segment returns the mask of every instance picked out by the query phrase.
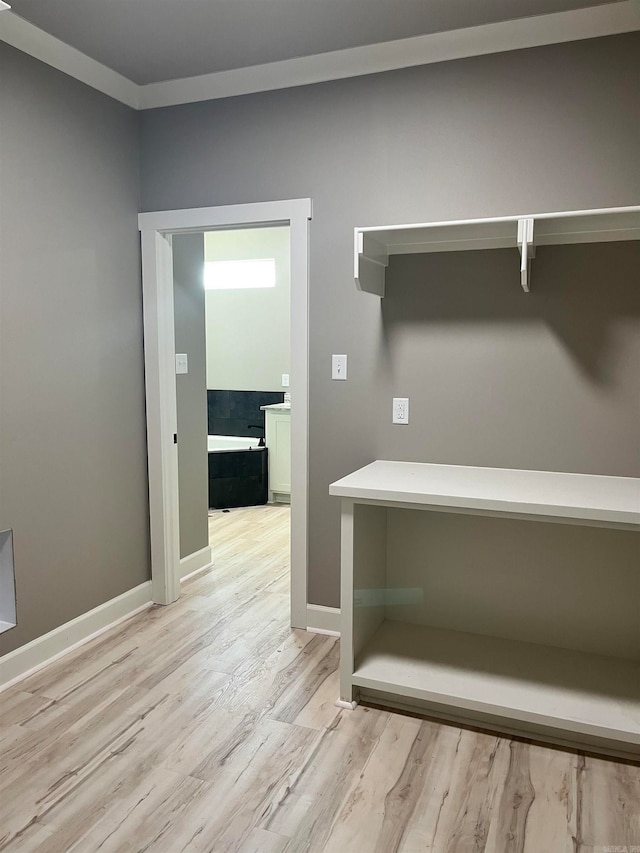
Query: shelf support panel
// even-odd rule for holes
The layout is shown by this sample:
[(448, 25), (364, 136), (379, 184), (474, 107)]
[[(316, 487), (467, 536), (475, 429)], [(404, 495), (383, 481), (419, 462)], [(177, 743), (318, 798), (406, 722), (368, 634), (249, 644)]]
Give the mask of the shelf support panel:
[(531, 269), (531, 259), (535, 257), (534, 226), (534, 218), (524, 218), (518, 220), (517, 242), (521, 257), (520, 274), (521, 285), (525, 293), (530, 293)]
[(387, 249), (373, 237), (366, 233), (355, 229), (355, 266), (354, 273), (358, 289), (374, 294), (382, 298), (385, 294), (385, 275), (389, 260)]

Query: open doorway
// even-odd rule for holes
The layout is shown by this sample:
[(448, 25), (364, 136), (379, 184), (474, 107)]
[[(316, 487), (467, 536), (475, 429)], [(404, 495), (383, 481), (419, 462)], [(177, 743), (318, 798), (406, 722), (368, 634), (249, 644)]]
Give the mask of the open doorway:
[[(288, 227), (290, 272), (290, 384), (296, 400), (290, 411), (291, 483), (291, 626), (303, 628), (307, 627), (308, 471), (308, 222), (311, 217), (310, 199), (293, 200), (141, 214), (139, 218), (142, 242), (145, 349), (153, 599), (158, 603), (167, 604), (179, 598), (181, 573), (180, 552), (177, 379), (176, 368), (181, 369), (177, 354), (174, 319), (173, 242), (178, 235), (273, 227)], [(280, 389), (284, 404), (284, 389)]]
[(269, 561), (275, 579), (285, 586), (289, 583), (289, 548), (291, 476), (290, 435), (291, 408), (290, 363), (290, 228), (289, 224), (247, 228), (237, 228), (173, 235), (172, 244), (173, 259), (178, 453), (180, 563), (182, 579), (232, 556), (238, 558), (238, 568), (256, 545)]

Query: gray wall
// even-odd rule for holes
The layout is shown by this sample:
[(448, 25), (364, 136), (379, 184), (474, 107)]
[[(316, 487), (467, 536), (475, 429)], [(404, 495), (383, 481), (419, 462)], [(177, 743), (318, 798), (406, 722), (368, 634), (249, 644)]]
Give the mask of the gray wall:
[[(393, 445), (396, 459), (415, 460), (428, 454), (431, 461), (456, 464), (558, 470), (627, 476), (640, 473), (640, 243), (634, 242), (539, 247), (532, 263), (532, 292), (525, 295), (518, 284), (519, 258), (517, 250), (394, 257), (386, 275), (389, 296), (382, 304), (382, 345), (378, 362), (379, 392), (377, 396), (378, 454), (384, 454)], [(410, 396), (410, 425), (393, 426), (389, 415), (392, 396)]]
[(137, 219), (139, 181), (137, 119), (133, 111), (0, 42), (0, 528), (14, 528), (19, 626), (0, 637), (1, 655), (150, 578), (149, 557), (139, 241)]
[[(608, 276), (612, 265), (637, 272), (638, 262), (613, 260), (613, 248), (542, 250), (534, 263), (533, 293), (526, 298), (518, 289), (514, 258), (498, 253), (491, 262), (495, 282), (474, 254), (461, 259), (401, 259), (411, 281), (393, 273), (386, 302), (355, 291), (352, 275), (353, 226), (637, 204), (640, 199), (640, 34), (628, 35), (477, 58), (308, 87), (151, 111), (141, 116), (143, 210), (204, 206), (306, 196), (313, 197), (310, 258), (310, 602), (337, 606), (339, 599), (339, 505), (326, 491), (330, 481), (376, 458), (401, 458), (639, 475), (637, 372), (639, 349), (637, 278)], [(411, 425), (390, 427), (391, 393), (411, 397)], [(349, 381), (330, 382), (330, 353), (349, 353)], [(451, 283), (430, 294), (424, 288), (434, 264)], [(580, 265), (567, 282), (559, 272), (571, 259)], [(598, 276), (592, 275), (591, 260), (598, 255)]]
[(175, 344), (177, 353), (186, 353), (188, 357), (188, 373), (176, 375), (178, 435), (180, 557), (185, 557), (209, 545), (208, 521), (207, 399), (206, 368), (205, 296), (202, 283), (202, 274), (204, 259), (204, 234), (180, 234), (173, 236)]
[(289, 227), (281, 227), (215, 231), (205, 234), (205, 261), (275, 258), (276, 282), (275, 288), (226, 290), (207, 290), (205, 295), (207, 334), (207, 387), (211, 389), (278, 391), (282, 390), (282, 374), (290, 372), (290, 259)]

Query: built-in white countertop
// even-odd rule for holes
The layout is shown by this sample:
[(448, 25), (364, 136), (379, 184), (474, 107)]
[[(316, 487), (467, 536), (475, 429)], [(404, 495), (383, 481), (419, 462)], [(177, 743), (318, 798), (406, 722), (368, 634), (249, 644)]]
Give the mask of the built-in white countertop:
[(546, 516), (570, 521), (571, 519), (640, 528), (640, 478), (568, 473), (389, 461), (378, 460), (331, 484), (330, 494), (346, 498), (480, 511), (491, 513), (504, 513)]
[(290, 412), (291, 408), (291, 403), (276, 403), (274, 404), (266, 405), (259, 408), (265, 412), (269, 410), (276, 411)]

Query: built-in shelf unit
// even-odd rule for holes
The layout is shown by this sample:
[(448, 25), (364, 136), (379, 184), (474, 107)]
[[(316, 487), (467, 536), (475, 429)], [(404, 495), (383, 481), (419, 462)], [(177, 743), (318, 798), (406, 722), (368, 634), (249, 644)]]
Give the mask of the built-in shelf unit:
[(354, 274), (358, 288), (381, 297), (385, 296), (385, 278), (390, 255), (469, 250), (515, 248), (520, 254), (519, 270), (521, 287), (529, 293), (531, 284), (531, 261), (535, 256), (536, 246), (598, 242), (608, 242), (640, 239), (640, 206), (553, 213), (529, 214), (505, 217), (373, 227), (359, 227), (355, 229)]
[[(332, 484), (329, 493), (342, 498), (341, 706), (353, 707), (360, 696), (400, 708), (408, 707), (458, 722), (472, 722), (501, 732), (536, 736), (553, 742), (583, 745), (612, 754), (637, 757), (640, 753), (640, 628), (632, 609), (625, 610), (628, 625), (619, 626), (627, 641), (624, 654), (613, 655), (605, 632), (600, 636), (587, 614), (598, 613), (617, 578), (631, 579), (631, 588), (614, 591), (619, 601), (637, 594), (640, 546), (640, 478), (384, 461), (376, 461)], [(447, 565), (435, 565), (426, 543), (440, 524), (520, 525), (505, 551), (495, 556), (505, 583), (492, 589), (487, 599), (497, 615), (484, 631), (473, 631), (464, 621), (474, 622), (477, 602)], [(540, 596), (535, 560), (529, 556), (525, 572), (519, 559), (520, 535), (525, 527), (534, 538), (547, 532), (553, 549), (559, 525), (571, 525), (574, 537), (600, 537), (604, 559), (596, 566), (597, 586), (580, 589), (581, 557), (572, 570), (578, 588), (553, 580), (541, 600), (565, 596), (564, 600), (535, 613), (538, 635), (532, 643), (532, 626), (523, 618), (527, 604), (508, 583), (520, 570), (522, 587)], [(559, 636), (550, 616), (563, 611), (577, 626), (582, 642), (556, 643), (545, 640)], [(477, 585), (474, 545), (468, 543), (462, 577)], [(445, 602), (433, 625), (419, 616), (434, 605), (429, 596)], [(615, 553), (626, 553), (625, 573), (616, 575)], [(562, 552), (559, 565), (571, 562), (571, 554)], [(504, 528), (493, 539), (500, 549)], [(520, 626), (517, 605), (524, 611)], [(451, 627), (441, 623), (451, 617)], [(445, 548), (452, 546), (444, 535)]]

